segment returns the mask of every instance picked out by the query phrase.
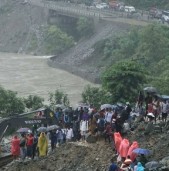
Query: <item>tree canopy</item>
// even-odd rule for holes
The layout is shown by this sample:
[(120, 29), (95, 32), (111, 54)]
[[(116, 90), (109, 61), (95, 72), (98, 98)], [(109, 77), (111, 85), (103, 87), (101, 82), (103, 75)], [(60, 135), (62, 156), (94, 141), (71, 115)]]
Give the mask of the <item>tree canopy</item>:
[(43, 103), (44, 99), (43, 98), (36, 95), (30, 95), (26, 98), (24, 98), (24, 102), (27, 108), (35, 110), (43, 106)]
[(106, 91), (106, 90), (96, 87), (92, 87), (89, 85), (85, 87), (83, 92), (82, 93), (82, 100), (83, 102), (88, 104), (92, 104), (96, 107), (100, 107), (101, 104), (107, 103), (111, 103), (112, 99), (111, 98), (111, 94)]
[(62, 104), (66, 106), (69, 106), (70, 100), (69, 102), (68, 95), (63, 92), (59, 90), (55, 90), (55, 92), (50, 92), (49, 95), (49, 99), (48, 99), (50, 103), (50, 106), (53, 107), (58, 104)]
[(104, 89), (112, 94), (112, 100), (117, 102), (118, 101), (129, 100), (133, 101), (136, 97), (136, 93), (144, 87), (140, 86), (146, 84), (153, 86), (157, 88), (161, 94), (169, 94), (169, 88), (167, 84), (169, 80), (168, 73), (169, 75), (169, 28), (163, 25), (151, 24), (142, 28), (135, 27), (131, 28), (128, 32), (117, 35), (103, 40), (95, 45), (95, 50), (94, 55), (98, 50), (97, 58), (104, 63), (104, 70), (101, 81)]
[(17, 96), (17, 92), (16, 92), (9, 90), (5, 90), (4, 88), (0, 87), (0, 114), (1, 116), (10, 115), (14, 114), (23, 113), (25, 109), (25, 106), (23, 100), (21, 98)]
[(127, 60), (125, 61), (121, 61), (115, 64), (107, 69), (102, 76), (103, 86), (106, 90), (112, 94), (112, 100), (113, 102), (124, 101), (127, 99), (133, 102), (137, 95), (139, 90), (141, 89), (143, 84), (146, 83), (146, 78), (145, 74), (144, 69), (140, 64), (134, 61)]
[(80, 17), (77, 22), (77, 29), (81, 36), (86, 36), (86, 37), (91, 35), (94, 31), (94, 25), (93, 20), (90, 19), (86, 17)]
[(72, 37), (67, 35), (66, 33), (62, 32), (59, 28), (54, 25), (50, 25), (52, 26), (47, 27), (44, 32), (44, 48), (46, 49), (46, 53), (49, 54), (58, 54), (63, 52), (68, 49), (74, 45), (74, 41)]

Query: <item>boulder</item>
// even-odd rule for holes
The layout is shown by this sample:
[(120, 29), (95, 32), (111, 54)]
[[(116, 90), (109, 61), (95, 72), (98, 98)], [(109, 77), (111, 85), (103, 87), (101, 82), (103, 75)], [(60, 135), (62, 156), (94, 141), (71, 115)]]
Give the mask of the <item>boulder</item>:
[(96, 143), (97, 139), (96, 140), (96, 136), (92, 135), (88, 135), (86, 138), (86, 141), (89, 143)]

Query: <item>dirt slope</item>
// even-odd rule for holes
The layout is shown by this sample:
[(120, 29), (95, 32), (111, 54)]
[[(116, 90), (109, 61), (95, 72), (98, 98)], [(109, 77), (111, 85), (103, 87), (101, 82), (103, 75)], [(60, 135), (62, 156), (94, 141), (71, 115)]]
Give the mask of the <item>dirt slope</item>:
[(46, 22), (46, 15), (44, 11), (40, 8), (36, 7), (26, 4), (22, 4), (23, 0), (7, 0), (9, 1), (0, 0), (0, 51), (3, 52), (16, 52), (14, 53), (20, 52), (26, 48), (30, 34), (30, 33), (33, 29), (34, 28), (39, 26), (40, 25), (44, 25)]
[(78, 143), (69, 143), (58, 148), (50, 155), (46, 158), (35, 161), (34, 162), (30, 161), (23, 164), (24, 163), (15, 163), (11, 166), (4, 170), (8, 171), (32, 171), (34, 170), (39, 171), (43, 170), (54, 171), (102, 171), (107, 170), (107, 166), (109, 165), (109, 160), (112, 156), (112, 150), (109, 144), (104, 145), (102, 141), (101, 143), (94, 144)]

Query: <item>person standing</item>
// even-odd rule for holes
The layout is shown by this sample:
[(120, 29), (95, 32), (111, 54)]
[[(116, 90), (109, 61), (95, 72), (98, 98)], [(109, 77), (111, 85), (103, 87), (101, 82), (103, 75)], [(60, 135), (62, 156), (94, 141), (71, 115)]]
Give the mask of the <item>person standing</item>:
[(82, 140), (85, 140), (86, 134), (88, 130), (88, 121), (86, 120), (81, 120), (80, 124), (80, 128)]
[(112, 119), (113, 113), (111, 108), (108, 108), (108, 110), (105, 116), (105, 120), (107, 123), (111, 123), (112, 121)]
[(19, 157), (20, 153), (20, 140), (16, 135), (12, 138), (11, 143), (11, 152), (14, 160), (15, 160)]
[(30, 133), (27, 137), (27, 141), (26, 145), (27, 149), (27, 156), (30, 158), (32, 158), (33, 144), (34, 138), (32, 134)]
[(73, 134), (73, 130), (72, 127), (71, 129), (69, 125), (66, 131), (66, 141), (70, 142), (72, 139), (74, 135)]
[(114, 162), (112, 158), (111, 160), (111, 164), (109, 168), (109, 171), (118, 171), (118, 167), (117, 166)]
[(162, 103), (162, 121), (166, 123), (167, 119), (167, 117), (169, 109), (169, 105), (166, 101), (165, 99)]
[(54, 130), (50, 132), (50, 133), (51, 147), (52, 151), (56, 148), (57, 138), (56, 130)]
[(40, 135), (40, 137), (38, 139), (38, 145), (39, 153), (39, 157), (43, 157), (47, 155), (48, 149), (48, 141), (46, 136), (44, 132), (43, 131)]
[(26, 135), (25, 134), (21, 134), (20, 146), (21, 158), (23, 161), (26, 157)]
[(61, 128), (59, 128), (56, 133), (57, 135), (57, 145), (59, 145), (63, 143), (63, 140), (64, 136)]
[(32, 158), (33, 160), (36, 155), (37, 149), (38, 138), (35, 134), (34, 139), (32, 149)]

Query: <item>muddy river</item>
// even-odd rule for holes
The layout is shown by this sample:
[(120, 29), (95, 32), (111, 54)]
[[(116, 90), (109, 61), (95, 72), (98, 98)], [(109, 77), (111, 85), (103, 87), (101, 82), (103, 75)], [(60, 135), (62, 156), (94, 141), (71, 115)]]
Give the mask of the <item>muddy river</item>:
[(38, 95), (44, 97), (47, 104), (48, 100), (48, 93), (53, 92), (57, 89), (62, 91), (68, 95), (70, 101), (73, 106), (81, 100), (81, 94), (85, 86), (89, 84), (93, 86), (98, 86), (91, 83), (81, 78), (71, 74), (62, 70), (49, 67), (47, 63), (48, 57), (42, 56), (38, 56), (24, 55), (8, 53), (0, 53), (0, 85), (7, 89), (14, 90), (12, 91), (17, 91), (19, 96), (25, 97), (29, 95)]

